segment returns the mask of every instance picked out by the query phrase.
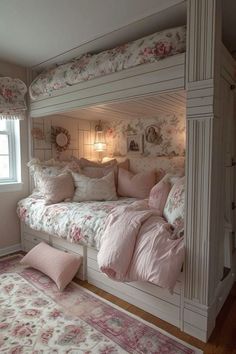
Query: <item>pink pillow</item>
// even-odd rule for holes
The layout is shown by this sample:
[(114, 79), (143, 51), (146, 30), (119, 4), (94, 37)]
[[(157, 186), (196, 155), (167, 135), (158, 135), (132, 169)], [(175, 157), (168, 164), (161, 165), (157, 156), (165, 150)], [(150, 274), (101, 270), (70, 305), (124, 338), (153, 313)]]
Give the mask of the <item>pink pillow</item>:
[(118, 175), (118, 194), (121, 196), (126, 197), (130, 197), (141, 198), (143, 199), (148, 197), (151, 189), (155, 185), (156, 181), (156, 175), (155, 171), (142, 172), (137, 174), (134, 174), (131, 172), (121, 168), (119, 168)]
[(118, 168), (122, 168), (126, 170), (129, 170), (130, 164), (130, 163), (129, 159), (127, 159), (117, 164)]
[(70, 173), (67, 173), (61, 174), (57, 176), (46, 176), (40, 173), (39, 172), (38, 178), (39, 184), (39, 189), (42, 194), (46, 200), (46, 204), (52, 204), (61, 202), (67, 199), (71, 199), (73, 197), (74, 191), (74, 184), (73, 179)]
[(117, 163), (117, 160), (115, 159), (110, 160), (104, 163), (101, 163), (94, 161), (89, 160), (84, 158), (80, 158), (79, 160), (79, 164), (81, 168), (90, 167), (103, 167), (113, 165)]
[(80, 266), (82, 261), (82, 257), (78, 255), (69, 254), (62, 251), (57, 250), (43, 242), (36, 246), (25, 255), (21, 261), (22, 264), (32, 267), (40, 271), (52, 279), (56, 284), (59, 290), (63, 290), (71, 281), (77, 272)]
[(149, 198), (148, 204), (150, 208), (156, 209), (158, 213), (158, 215), (162, 216), (163, 215), (163, 211), (170, 191), (171, 189), (171, 185), (168, 181), (168, 180), (164, 178), (159, 182), (152, 188), (150, 193)]

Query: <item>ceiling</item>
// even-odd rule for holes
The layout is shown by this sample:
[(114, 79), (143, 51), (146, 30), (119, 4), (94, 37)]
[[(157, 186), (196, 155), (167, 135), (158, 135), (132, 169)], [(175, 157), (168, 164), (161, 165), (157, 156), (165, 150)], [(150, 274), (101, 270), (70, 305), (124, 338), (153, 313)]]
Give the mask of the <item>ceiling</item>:
[[(110, 46), (132, 39), (165, 27), (164, 22), (172, 24), (172, 18), (174, 22), (173, 25), (182, 24), (185, 20), (185, 6), (180, 4), (180, 16), (178, 10), (174, 9), (171, 12), (171, 21), (167, 13), (155, 19), (149, 17), (157, 12), (166, 8), (166, 0), (96, 0), (0, 0), (0, 59), (12, 62), (26, 66), (33, 66), (41, 63), (61, 54), (71, 50), (70, 57), (73, 58), (73, 48), (79, 47), (84, 45), (90, 43), (89, 47), (84, 48), (83, 52), (94, 50), (100, 50), (108, 46), (111, 41)], [(113, 33), (112, 36), (116, 38), (112, 42), (110, 37), (103, 42), (97, 44), (97, 40), (109, 33)], [(175, 5), (182, 0), (168, 0), (168, 3)], [(132, 23), (135, 23), (135, 30), (125, 27)], [(145, 24), (135, 22), (146, 18)], [(121, 33), (116, 34), (122, 28)], [(76, 51), (76, 55), (80, 54)]]
[(117, 120), (131, 118), (152, 118), (157, 117), (164, 114), (178, 114), (185, 113), (186, 107), (186, 95), (184, 91), (175, 92), (155, 95), (154, 95), (136, 99), (130, 99), (126, 101), (122, 101), (85, 108), (81, 108), (77, 110), (61, 114), (59, 115), (64, 116), (77, 118), (91, 120)]
[[(0, 60), (6, 61), (29, 67), (41, 64), (50, 59), (56, 61), (58, 55), (65, 53), (59, 60), (65, 60), (73, 57), (83, 52), (103, 50), (121, 43), (161, 29), (185, 23), (186, 19), (186, 12), (185, 3), (177, 4), (182, 0), (101, 0), (97, 1), (92, 0), (0, 0)], [(236, 39), (235, 22), (236, 0), (223, 0), (223, 8), (224, 12), (223, 21), (223, 34), (225, 43), (232, 52), (236, 49)], [(165, 10), (167, 3), (174, 5), (172, 9)]]

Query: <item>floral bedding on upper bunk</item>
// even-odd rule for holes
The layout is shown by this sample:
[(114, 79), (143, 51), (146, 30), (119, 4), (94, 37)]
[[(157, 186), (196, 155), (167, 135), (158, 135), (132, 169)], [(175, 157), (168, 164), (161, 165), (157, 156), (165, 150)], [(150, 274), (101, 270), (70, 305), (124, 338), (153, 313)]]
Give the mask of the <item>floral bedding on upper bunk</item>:
[(85, 81), (119, 71), (137, 66), (141, 64), (156, 62), (166, 57), (185, 52), (186, 50), (186, 26), (181, 26), (152, 34), (142, 38), (108, 50), (103, 51), (97, 54), (93, 54), (87, 53), (69, 62), (51, 68), (43, 72), (33, 80), (30, 86), (29, 91), (31, 99), (34, 100), (49, 96), (55, 91), (66, 87), (74, 85), (82, 81)]

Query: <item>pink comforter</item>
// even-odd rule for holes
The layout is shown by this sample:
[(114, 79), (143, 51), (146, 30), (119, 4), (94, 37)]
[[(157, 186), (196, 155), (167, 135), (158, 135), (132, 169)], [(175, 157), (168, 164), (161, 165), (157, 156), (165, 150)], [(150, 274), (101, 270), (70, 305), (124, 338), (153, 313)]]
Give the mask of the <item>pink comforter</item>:
[(106, 220), (105, 228), (101, 240), (101, 246), (98, 255), (98, 264), (101, 271), (114, 280), (123, 281), (148, 281), (172, 291), (175, 285), (183, 264), (185, 251), (183, 238), (173, 239), (173, 232), (169, 224), (161, 217), (156, 214), (154, 210), (150, 209), (145, 201), (140, 201), (127, 206), (122, 206), (115, 209), (111, 212)]

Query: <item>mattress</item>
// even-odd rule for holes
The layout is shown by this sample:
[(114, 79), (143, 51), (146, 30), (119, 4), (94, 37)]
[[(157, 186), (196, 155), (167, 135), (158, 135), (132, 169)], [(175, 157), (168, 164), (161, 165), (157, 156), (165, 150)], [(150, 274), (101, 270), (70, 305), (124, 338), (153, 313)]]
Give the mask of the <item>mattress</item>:
[(26, 198), (19, 201), (17, 207), (17, 213), (20, 219), (32, 229), (45, 232), (59, 237), (70, 242), (94, 247), (99, 250), (100, 244), (100, 236), (103, 230), (104, 222), (109, 213), (117, 206), (130, 204), (137, 199), (131, 198), (120, 198), (116, 201), (92, 202), (64, 202), (46, 206), (44, 199), (35, 193)]
[(182, 53), (186, 51), (186, 26), (181, 26), (155, 33), (139, 39), (108, 50), (103, 51), (97, 54), (93, 54), (87, 53), (66, 63), (54, 66), (40, 73), (32, 82), (29, 89), (30, 96), (32, 100), (48, 97), (57, 90), (69, 87), (83, 81), (86, 81), (112, 73), (117, 72), (143, 64), (155, 62), (167, 57)]

